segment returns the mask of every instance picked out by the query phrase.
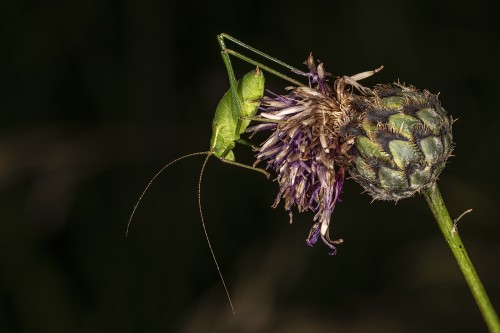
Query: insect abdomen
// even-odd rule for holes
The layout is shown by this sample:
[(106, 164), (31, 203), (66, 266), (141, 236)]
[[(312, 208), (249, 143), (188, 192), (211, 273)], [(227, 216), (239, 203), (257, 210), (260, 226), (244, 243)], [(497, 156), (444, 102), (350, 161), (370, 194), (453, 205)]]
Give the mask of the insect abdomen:
[[(255, 116), (264, 94), (265, 79), (262, 70), (258, 68), (248, 73), (242, 78), (238, 84), (238, 92), (241, 102), (241, 117), (251, 117)], [(240, 128), (239, 134), (244, 133), (250, 122), (250, 120), (244, 120), (243, 118)]]
[[(212, 137), (210, 143), (210, 150), (218, 157), (222, 157), (228, 160), (234, 161), (234, 154), (231, 152), (235, 145), (235, 140), (239, 139), (241, 133), (244, 133), (250, 121), (241, 119), (243, 117), (251, 117), (255, 115), (257, 111), (264, 93), (264, 77), (262, 71), (258, 68), (245, 74), (242, 79), (237, 82), (237, 92), (240, 103), (240, 108), (232, 106), (231, 90), (227, 90), (217, 107), (212, 126)], [(237, 134), (237, 124), (241, 120), (240, 128)]]

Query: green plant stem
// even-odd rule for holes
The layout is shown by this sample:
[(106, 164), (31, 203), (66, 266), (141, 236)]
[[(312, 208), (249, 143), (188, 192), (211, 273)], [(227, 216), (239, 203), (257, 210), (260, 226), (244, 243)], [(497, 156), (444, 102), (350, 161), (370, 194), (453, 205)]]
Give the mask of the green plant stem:
[(481, 282), (467, 253), (464, 245), (461, 240), (458, 232), (454, 232), (454, 223), (450, 217), (436, 183), (433, 186), (423, 192), (427, 202), (457, 262), (473, 295), (485, 321), (491, 333), (500, 333), (500, 323), (497, 315)]

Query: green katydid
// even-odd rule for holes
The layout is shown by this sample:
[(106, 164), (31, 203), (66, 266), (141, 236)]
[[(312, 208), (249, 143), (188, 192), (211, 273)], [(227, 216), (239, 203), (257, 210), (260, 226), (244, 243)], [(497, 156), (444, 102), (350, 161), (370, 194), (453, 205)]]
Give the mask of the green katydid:
[[(301, 73), (301, 71), (246, 44), (226, 34), (219, 34), (217, 38), (221, 49), (221, 53), (229, 78), (230, 87), (218, 104), (212, 124), (212, 134), (209, 151), (197, 152), (185, 155), (175, 159), (164, 166), (154, 175), (145, 188), (134, 206), (127, 225), (126, 235), (128, 235), (129, 227), (139, 204), (151, 185), (160, 174), (171, 165), (183, 159), (198, 155), (207, 155), (202, 165), (198, 183), (198, 205), (203, 228), (209, 248), (233, 312), (234, 310), (230, 296), (210, 242), (204, 221), (201, 205), (201, 182), (205, 166), (210, 156), (214, 155), (223, 162), (259, 172), (269, 178), (269, 174), (265, 170), (241, 163), (236, 161), (232, 150), (237, 143), (252, 146), (240, 138), (240, 134), (244, 133), (250, 122), (255, 116), (264, 93), (264, 85), (265, 81), (262, 69), (295, 85), (303, 85), (303, 84), (267, 66), (226, 47), (224, 41), (226, 39), (240, 46), (288, 69), (296, 73)], [(255, 70), (250, 71), (237, 81), (231, 64), (230, 54), (256, 66)]]

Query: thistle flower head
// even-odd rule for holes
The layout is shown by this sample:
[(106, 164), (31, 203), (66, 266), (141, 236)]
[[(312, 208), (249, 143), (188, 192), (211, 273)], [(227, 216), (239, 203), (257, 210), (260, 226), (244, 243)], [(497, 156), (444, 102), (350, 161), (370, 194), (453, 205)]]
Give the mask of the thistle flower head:
[(309, 78), (309, 86), (287, 87), (287, 94), (264, 97), (261, 106), (261, 124), (252, 127), (247, 130), (254, 133), (265, 130), (272, 130), (271, 134), (259, 149), (256, 163), (265, 162), (265, 168), (275, 170), (280, 189), (272, 207), (276, 207), (282, 199), (292, 222), (292, 207), (296, 206), (299, 212), (310, 210), (316, 213), (314, 217), (314, 224), (306, 241), (311, 247), (320, 237), (332, 250), (333, 255), (336, 251), (335, 245), (343, 240), (331, 240), (329, 236), (330, 217), (340, 197), (345, 177), (345, 170), (350, 161), (348, 151), (354, 142), (354, 135), (348, 133), (342, 128), (352, 123), (354, 118), (358, 117), (357, 112), (351, 106), (353, 98), (351, 86), (362, 89), (355, 79), (348, 77), (337, 78), (331, 87), (327, 79), (332, 76), (325, 71), (322, 63), (316, 64), (311, 54), (305, 63), (310, 71), (302, 74)]
[(351, 133), (356, 135), (355, 142), (350, 152), (353, 157), (349, 170), (350, 175), (375, 199), (382, 200), (398, 200), (409, 197), (435, 183), (453, 149), (452, 134), (452, 126), (453, 120), (441, 106), (437, 96), (425, 90), (420, 91), (411, 86), (407, 86), (398, 83), (387, 85), (378, 85), (372, 90), (374, 95), (367, 97), (358, 97), (353, 104), (359, 111), (361, 116), (351, 126)]

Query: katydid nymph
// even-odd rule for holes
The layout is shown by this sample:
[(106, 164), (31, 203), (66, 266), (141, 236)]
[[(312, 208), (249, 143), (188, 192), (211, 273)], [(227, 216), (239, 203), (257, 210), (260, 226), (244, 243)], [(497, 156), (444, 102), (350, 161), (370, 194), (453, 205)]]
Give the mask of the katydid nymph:
[[(234, 315), (234, 308), (227, 288), (209, 239), (204, 220), (201, 205), (201, 185), (204, 169), (209, 157), (213, 155), (223, 162), (262, 173), (269, 179), (269, 173), (262, 169), (235, 161), (233, 149), (237, 143), (243, 144), (252, 147), (250, 143), (240, 139), (240, 135), (245, 132), (251, 120), (255, 117), (264, 94), (265, 81), (262, 69), (290, 82), (295, 85), (303, 85), (303, 84), (256, 61), (230, 49), (226, 48), (224, 41), (226, 39), (240, 46), (265, 58), (298, 73), (296, 69), (262, 52), (257, 50), (226, 34), (219, 34), (217, 38), (221, 49), (221, 53), (229, 79), (230, 87), (218, 104), (212, 124), (212, 134), (209, 151), (191, 153), (175, 159), (164, 166), (154, 175), (145, 188), (134, 206), (127, 225), (126, 235), (128, 235), (129, 227), (139, 204), (151, 185), (160, 174), (171, 165), (183, 159), (198, 155), (207, 155), (202, 165), (198, 182), (198, 205), (203, 229), (212, 256)], [(240, 80), (236, 80), (229, 55), (230, 54), (257, 67), (244, 75)]]

